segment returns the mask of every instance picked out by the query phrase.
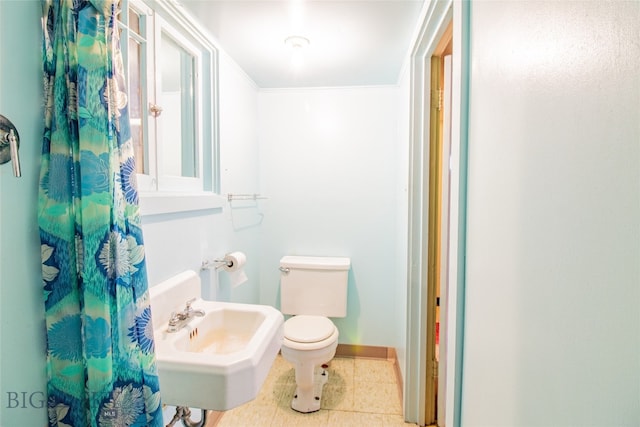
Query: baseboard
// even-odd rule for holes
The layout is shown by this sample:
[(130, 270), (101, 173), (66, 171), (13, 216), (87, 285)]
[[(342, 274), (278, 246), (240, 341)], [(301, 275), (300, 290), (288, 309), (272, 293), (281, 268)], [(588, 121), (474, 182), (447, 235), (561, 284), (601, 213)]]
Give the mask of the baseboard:
[[(393, 360), (394, 364), (393, 366), (395, 374), (397, 387), (398, 387), (398, 394), (400, 399), (401, 407), (404, 407), (403, 392), (404, 391), (403, 380), (402, 374), (400, 369), (396, 351), (395, 348), (389, 348), (390, 355), (389, 359)], [(403, 411), (404, 413), (404, 408)]]
[(395, 354), (395, 349), (387, 347), (361, 345), (343, 344), (338, 344), (336, 351), (336, 357), (343, 357), (366, 358), (387, 359), (392, 360), (394, 355), (390, 354), (392, 350)]

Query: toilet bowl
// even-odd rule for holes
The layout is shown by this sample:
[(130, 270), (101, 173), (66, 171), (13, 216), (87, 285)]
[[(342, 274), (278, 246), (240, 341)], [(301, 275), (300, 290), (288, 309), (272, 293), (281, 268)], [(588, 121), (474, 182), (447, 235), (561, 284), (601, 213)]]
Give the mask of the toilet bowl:
[(320, 405), (323, 386), (328, 381), (328, 374), (322, 366), (332, 360), (335, 354), (338, 343), (339, 332), (331, 320), (322, 316), (299, 315), (286, 320), (284, 327), (284, 338), (281, 350), (282, 357), (295, 367), (296, 390), (291, 405), (294, 410), (305, 413), (319, 411)]
[(328, 373), (323, 366), (330, 362), (335, 355), (338, 344), (339, 331), (329, 317), (346, 317), (348, 272), (350, 268), (350, 259), (337, 257), (315, 257), (285, 256), (280, 260), (281, 282), (281, 310), (283, 314), (294, 315), (284, 323), (284, 336), (281, 352), (283, 358), (293, 365), (295, 370), (296, 388), (291, 404), (295, 411), (306, 413), (320, 410), (322, 390), (328, 379)]

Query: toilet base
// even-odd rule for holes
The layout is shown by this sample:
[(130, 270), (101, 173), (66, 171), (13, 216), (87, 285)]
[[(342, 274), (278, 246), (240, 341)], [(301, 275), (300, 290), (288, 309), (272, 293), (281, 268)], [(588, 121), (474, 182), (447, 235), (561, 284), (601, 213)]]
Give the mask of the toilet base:
[(297, 388), (291, 403), (291, 408), (302, 413), (308, 413), (320, 410), (322, 392), (324, 386), (328, 380), (328, 372), (324, 369), (320, 367), (316, 367), (314, 373), (314, 379), (312, 387), (305, 389), (298, 387)]

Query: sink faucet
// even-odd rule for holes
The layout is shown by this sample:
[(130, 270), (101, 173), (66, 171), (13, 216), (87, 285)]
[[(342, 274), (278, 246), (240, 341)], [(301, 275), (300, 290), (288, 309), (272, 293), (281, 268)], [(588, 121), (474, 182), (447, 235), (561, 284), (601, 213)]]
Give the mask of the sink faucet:
[(200, 317), (204, 316), (205, 312), (201, 309), (195, 310), (190, 305), (195, 301), (195, 297), (184, 304), (186, 304), (185, 308), (180, 313), (172, 312), (168, 324), (167, 332), (171, 333), (176, 332), (185, 326), (194, 317)]

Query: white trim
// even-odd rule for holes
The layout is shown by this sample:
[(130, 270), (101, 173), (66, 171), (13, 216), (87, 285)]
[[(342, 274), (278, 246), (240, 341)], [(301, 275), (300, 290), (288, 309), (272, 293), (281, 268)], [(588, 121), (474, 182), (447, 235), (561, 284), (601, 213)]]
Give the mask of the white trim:
[(449, 214), (450, 236), (449, 259), (449, 282), (446, 301), (447, 323), (446, 335), (447, 347), (446, 357), (445, 400), (446, 411), (444, 420), (439, 420), (439, 425), (454, 426), (456, 374), (456, 352), (461, 351), (456, 347), (458, 287), (456, 283), (459, 258), (457, 240), (459, 223), (458, 208), (461, 123), (461, 11), (460, 2), (451, 0), (445, 1), (433, 0), (424, 5), (420, 26), (411, 53), (411, 87), (409, 193), (409, 232), (407, 294), (407, 351), (404, 412), (406, 421), (425, 425), (426, 369), (427, 350), (426, 345), (427, 268), (427, 226), (429, 205), (427, 191), (429, 156), (428, 144), (429, 126), (429, 108), (428, 87), (430, 80), (430, 57), (449, 22), (454, 21), (453, 45), (451, 137), (452, 151), (451, 204)]
[[(146, 83), (146, 92), (147, 98), (143, 103), (143, 119), (147, 125), (145, 136), (146, 161), (149, 167), (145, 174), (137, 174), (140, 197), (141, 214), (146, 215), (221, 208), (224, 203), (224, 198), (216, 193), (220, 189), (218, 109), (218, 47), (212, 42), (211, 38), (179, 4), (172, 0), (129, 0), (125, 4), (144, 16), (146, 24), (140, 31), (146, 38), (144, 64), (147, 78), (140, 81)], [(163, 172), (162, 165), (159, 161), (164, 153), (157, 147), (162, 145), (162, 133), (158, 131), (159, 122), (162, 118), (155, 119), (148, 114), (148, 103), (162, 104), (162, 95), (154, 83), (159, 80), (157, 67), (161, 54), (160, 39), (163, 32), (194, 57), (194, 93), (199, 94), (194, 113), (195, 126), (197, 177), (182, 177)], [(125, 12), (123, 19), (127, 21), (129, 15)]]
[[(457, 246), (457, 239), (451, 239), (449, 219), (457, 216), (450, 213), (451, 193), (451, 175), (457, 171), (452, 168), (454, 162), (451, 159), (452, 144), (451, 137), (451, 107), (452, 59), (451, 55), (443, 56), (444, 68), (443, 111), (443, 135), (441, 180), (442, 184), (441, 229), (441, 255), (440, 276), (443, 283), (449, 283), (449, 268), (450, 250)], [(448, 346), (447, 328), (448, 324), (448, 286), (441, 286), (440, 299), (440, 330), (445, 333), (440, 334), (439, 349), (437, 414), (446, 414), (447, 402), (446, 398), (448, 365), (446, 357)], [(444, 418), (438, 424), (443, 427)], [(457, 229), (453, 231), (457, 235)]]
[(449, 229), (449, 262), (447, 308), (447, 328), (446, 381), (445, 392), (446, 408), (444, 425), (454, 427), (461, 424), (457, 416), (457, 410), (456, 406), (461, 404), (456, 398), (457, 381), (461, 381), (462, 372), (455, 372), (458, 367), (458, 361), (462, 356), (463, 349), (458, 347), (459, 339), (463, 333), (461, 319), (464, 314), (463, 310), (457, 311), (465, 296), (459, 294), (463, 288), (459, 283), (465, 279), (459, 275), (460, 265), (464, 263), (464, 244), (460, 240), (462, 222), (467, 220), (460, 217), (460, 204), (461, 180), (467, 173), (460, 168), (467, 164), (461, 165), (461, 154), (463, 118), (462, 108), (465, 102), (462, 91), (463, 43), (462, 37), (463, 31), (463, 7), (459, 1), (453, 1), (453, 42), (451, 90), (452, 96), (451, 125), (451, 157)]
[[(165, 133), (157, 130), (163, 129), (165, 117), (161, 115), (155, 119), (157, 128), (156, 139), (156, 153), (158, 190), (163, 191), (202, 191), (204, 187), (203, 177), (204, 173), (203, 150), (203, 144), (202, 113), (204, 102), (202, 94), (202, 50), (207, 48), (197, 46), (185, 37), (180, 29), (176, 28), (164, 18), (156, 14), (155, 35), (154, 40), (156, 65), (158, 67), (162, 52), (162, 43), (163, 35), (170, 39), (190, 55), (194, 59), (193, 80), (193, 99), (195, 108), (193, 112), (195, 139), (196, 168), (196, 177), (186, 177), (171, 175), (165, 169), (166, 143), (163, 138)], [(156, 103), (167, 108), (170, 101), (163, 99), (164, 92), (161, 86), (161, 71), (156, 68)]]
[(158, 192), (140, 194), (140, 212), (141, 216), (173, 213), (202, 210), (221, 209), (227, 200), (221, 195), (210, 193), (180, 193)]

